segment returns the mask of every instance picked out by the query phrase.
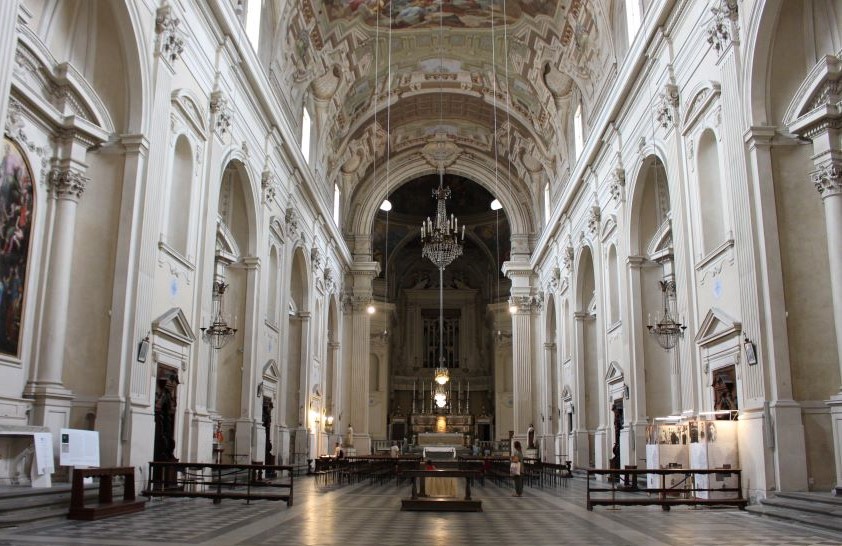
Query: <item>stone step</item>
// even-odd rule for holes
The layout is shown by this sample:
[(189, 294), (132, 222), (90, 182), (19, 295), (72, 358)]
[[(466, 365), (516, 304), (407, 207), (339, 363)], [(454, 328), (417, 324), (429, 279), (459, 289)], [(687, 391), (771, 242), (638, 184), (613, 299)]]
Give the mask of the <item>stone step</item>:
[(763, 504), (749, 505), (746, 510), (751, 513), (762, 516), (784, 521), (795, 522), (810, 526), (842, 532), (842, 522), (838, 516), (833, 516), (774, 506)]
[[(66, 519), (70, 506), (71, 490), (69, 485), (63, 484), (44, 489), (23, 487), (0, 490), (0, 528), (9, 527), (14, 527), (33, 522), (54, 519)], [(86, 504), (94, 503), (98, 496), (98, 484), (90, 484), (85, 486), (85, 494)], [(122, 485), (114, 485), (113, 494), (115, 500), (123, 495)]]
[(828, 504), (842, 507), (842, 496), (835, 496), (830, 494), (810, 493), (788, 492), (781, 492), (776, 495), (777, 498), (786, 498), (807, 501), (817, 503)]
[(779, 497), (772, 497), (762, 500), (761, 503), (763, 505), (792, 510), (838, 517), (842, 516), (842, 503), (838, 504), (819, 502), (794, 498), (778, 496)]

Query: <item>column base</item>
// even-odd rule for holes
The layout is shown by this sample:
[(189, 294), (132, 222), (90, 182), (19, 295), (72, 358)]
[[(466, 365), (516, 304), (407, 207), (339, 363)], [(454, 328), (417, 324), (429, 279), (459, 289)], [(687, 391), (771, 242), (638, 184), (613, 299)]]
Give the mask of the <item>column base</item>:
[(779, 491), (790, 492), (808, 491), (807, 459), (804, 426), (801, 406), (797, 402), (790, 400), (773, 402), (770, 406), (770, 412), (774, 429), (775, 451), (774, 449), (775, 479)]
[[(255, 460), (254, 439), (254, 427), (255, 423), (250, 419), (238, 419), (235, 423), (235, 443), (237, 452), (232, 454), (235, 464), (250, 464)], [(263, 457), (260, 455), (261, 462)]]
[(123, 466), (122, 461), (122, 451), (123, 441), (127, 436), (127, 431), (123, 429), (126, 425), (125, 420), (125, 399), (118, 396), (102, 396), (97, 403), (96, 418), (96, 429), (99, 433), (100, 441), (101, 465), (105, 467)]
[(25, 396), (33, 398), (32, 425), (47, 427), (53, 435), (54, 441), (57, 447), (61, 428), (70, 428), (70, 416), (74, 394), (60, 384), (30, 383), (25, 390)]
[(586, 431), (574, 431), (572, 434), (572, 440), (571, 453), (573, 456), (573, 466), (580, 468), (590, 468), (592, 465), (590, 454), (590, 433)]
[(598, 468), (609, 468), (609, 461), (612, 456), (613, 440), (609, 438), (608, 429), (601, 427), (594, 432), (593, 459), (593, 467)]
[(353, 448), (357, 456), (366, 456), (371, 455), (371, 438), (369, 434), (365, 433), (355, 433), (353, 437)]
[(146, 479), (148, 470), (148, 463), (153, 460), (154, 454), (155, 430), (155, 420), (152, 408), (130, 406), (127, 412), (128, 416), (126, 426), (126, 443), (124, 447), (126, 454), (123, 459), (128, 459), (127, 466), (133, 466), (141, 469), (141, 477)]
[(842, 495), (842, 391), (832, 396), (826, 403), (830, 407), (831, 413), (831, 425), (833, 437), (833, 455), (835, 464), (836, 476), (836, 484), (834, 488), (834, 494), (838, 495)]
[(214, 453), (214, 436), (215, 430), (214, 423), (208, 414), (193, 414), (191, 423), (192, 433), (192, 445), (189, 446), (190, 460), (194, 460), (198, 462), (216, 462), (216, 453)]

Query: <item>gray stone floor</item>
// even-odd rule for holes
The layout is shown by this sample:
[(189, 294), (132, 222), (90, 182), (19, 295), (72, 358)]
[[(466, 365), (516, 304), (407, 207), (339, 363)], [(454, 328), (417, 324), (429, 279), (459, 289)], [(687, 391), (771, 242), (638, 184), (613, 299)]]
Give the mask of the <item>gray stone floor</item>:
[(589, 513), (584, 507), (585, 481), (573, 478), (568, 488), (546, 489), (527, 488), (522, 498), (512, 498), (510, 489), (489, 484), (474, 488), (474, 497), (483, 500), (483, 513), (400, 512), (400, 498), (409, 495), (409, 487), (357, 485), (318, 491), (309, 477), (296, 479), (295, 505), (288, 509), (284, 503), (224, 501), (218, 506), (204, 499), (179, 499), (155, 500), (141, 513), (92, 522), (51, 522), (0, 531), (0, 546), (45, 544), (50, 545), (144, 545), (181, 544), (214, 545), (405, 545), (443, 546), (496, 544), (525, 546), (569, 544), (642, 545), (841, 545), (842, 535), (779, 522), (732, 509), (702, 509), (676, 508), (666, 513), (657, 508), (631, 507), (616, 510), (600, 507)]

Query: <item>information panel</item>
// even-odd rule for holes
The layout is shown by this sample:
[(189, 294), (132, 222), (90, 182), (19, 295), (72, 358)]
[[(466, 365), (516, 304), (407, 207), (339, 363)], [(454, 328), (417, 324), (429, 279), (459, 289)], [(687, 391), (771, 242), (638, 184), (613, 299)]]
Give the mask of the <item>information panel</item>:
[(76, 429), (66, 429), (62, 428), (60, 431), (60, 464), (63, 466), (86, 467), (100, 467), (99, 434), (97, 431), (92, 431)]

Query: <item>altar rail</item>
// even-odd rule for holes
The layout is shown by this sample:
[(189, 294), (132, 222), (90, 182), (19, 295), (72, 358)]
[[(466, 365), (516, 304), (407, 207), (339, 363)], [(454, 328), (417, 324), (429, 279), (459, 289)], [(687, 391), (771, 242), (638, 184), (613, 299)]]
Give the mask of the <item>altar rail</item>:
[[(592, 511), (595, 505), (625, 506), (634, 505), (659, 505), (665, 511), (669, 511), (672, 505), (717, 506), (736, 506), (741, 510), (745, 509), (747, 502), (742, 493), (741, 469), (597, 469), (589, 468), (587, 472), (587, 510)], [(694, 475), (736, 475), (737, 487), (706, 488), (696, 487)], [(660, 476), (660, 487), (654, 488), (637, 487), (637, 476), (654, 475)], [(667, 476), (680, 476), (678, 483), (669, 487), (665, 485)], [(607, 486), (598, 486), (595, 479), (598, 476), (608, 476)], [(700, 498), (698, 493), (702, 493), (710, 498)], [(629, 477), (633, 477), (632, 485), (628, 485)]]
[(325, 456), (315, 460), (315, 485), (327, 487), (361, 482), (368, 479), (370, 484), (382, 484), (398, 477), (401, 470), (406, 469), (417, 469), (423, 460), (416, 456), (403, 456), (396, 458), (385, 456), (372, 455), (368, 456), (337, 458)]
[[(214, 505), (225, 499), (258, 500), (286, 501), (287, 506), (293, 506), (293, 466), (262, 465), (166, 462), (150, 462), (147, 487), (141, 494), (150, 497), (196, 497), (213, 499)], [(279, 477), (284, 473), (288, 474), (284, 481)], [(279, 475), (278, 477), (268, 478), (273, 475)]]

